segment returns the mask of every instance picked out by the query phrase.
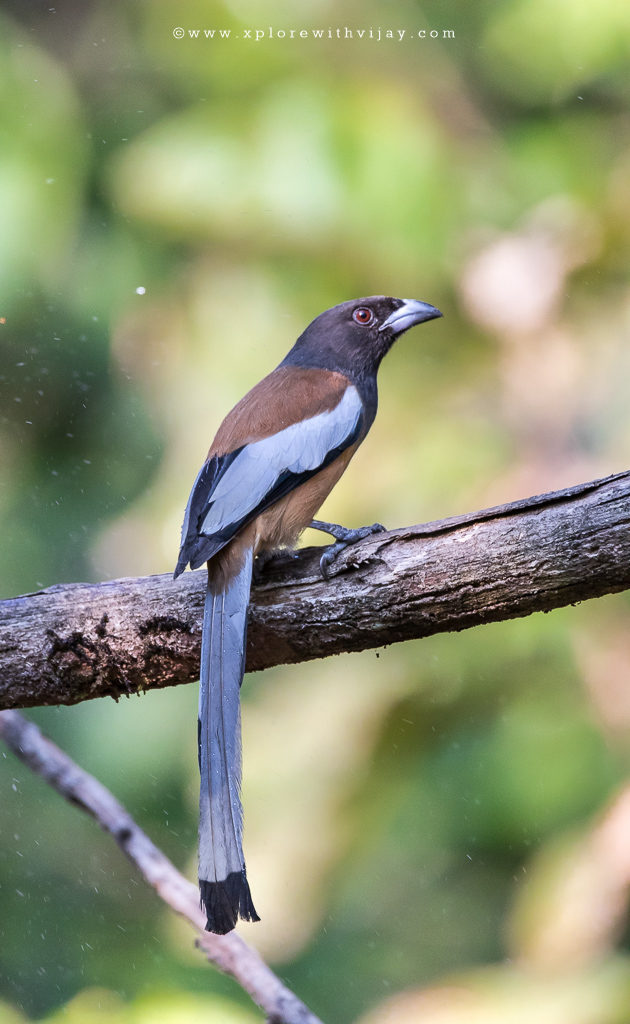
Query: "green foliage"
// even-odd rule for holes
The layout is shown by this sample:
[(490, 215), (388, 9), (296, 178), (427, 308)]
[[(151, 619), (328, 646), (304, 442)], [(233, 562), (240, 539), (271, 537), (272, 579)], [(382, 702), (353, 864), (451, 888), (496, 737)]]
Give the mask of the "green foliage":
[[(406, 337), (382, 367), (380, 419), (322, 514), (352, 524), (378, 519), (392, 526), (471, 510), (626, 468), (630, 441), (627, 408), (627, 267), (630, 244), (628, 89), (629, 9), (611, 0), (590, 5), (522, 0), (367, 6), (341, 12), (330, 4), (197, 2), (112, 5), (100, 0), (70, 10), (9, 3), (0, 34), (0, 447), (2, 458), (0, 577), (4, 596), (59, 582), (170, 570), (187, 491), (221, 416), (285, 351), (313, 315), (347, 297), (378, 293), (418, 296), (440, 305), (446, 317)], [(621, 860), (598, 860), (592, 887), (571, 889), (575, 918), (559, 924), (565, 880), (590, 864), (590, 843), (626, 775), (630, 722), (627, 596), (328, 663), (271, 671), (244, 686), (246, 841), (250, 879), (264, 922), (250, 932), (289, 982), (331, 1024), (374, 1009), (373, 1024), (389, 1011), (378, 1004), (405, 989), (388, 1021), (563, 1020), (620, 1024), (627, 1018), (628, 962), (618, 937), (627, 895)], [(28, 1019), (107, 1022), (253, 1020), (245, 995), (207, 968), (186, 937), (106, 837), (3, 752), (0, 780), (1, 1016), (10, 1024)], [(80, 763), (104, 780), (181, 869), (194, 877), (196, 833), (195, 693), (182, 688), (128, 701), (40, 711), (36, 718)], [(366, 26), (455, 29), (453, 40), (245, 40), (236, 34), (271, 25), (280, 28)], [(174, 26), (231, 28), (229, 41), (173, 38)], [(595, 938), (586, 925), (606, 882), (608, 916)], [(413, 987), (431, 985), (452, 1016), (444, 1016)], [(449, 985), (469, 993), (462, 1017)]]

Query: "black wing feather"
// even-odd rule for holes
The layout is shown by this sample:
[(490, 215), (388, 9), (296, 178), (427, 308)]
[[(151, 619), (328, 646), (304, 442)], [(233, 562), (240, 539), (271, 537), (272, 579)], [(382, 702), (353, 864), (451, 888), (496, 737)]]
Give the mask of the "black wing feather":
[(283, 497), (332, 463), (345, 449), (354, 444), (360, 435), (363, 425), (363, 414), (358, 417), (354, 431), (344, 439), (343, 443), (328, 452), (321, 464), (312, 469), (297, 473), (287, 470), (278, 477), (274, 486), (256, 507), (237, 520), (211, 535), (202, 534), (201, 526), (212, 503), (212, 494), (223, 474), (245, 446), (222, 456), (214, 456), (206, 462), (196, 481), (190, 496), (182, 531), (182, 544), (174, 575), (175, 579), (190, 564), (191, 569), (197, 569), (228, 543), (241, 529)]
[[(180, 550), (174, 578), (178, 577), (185, 569), (188, 563), (197, 560), (195, 556), (201, 540), (208, 540), (200, 535), (200, 526), (207, 513), (211, 503), (211, 496), (219, 481), (233, 461), (244, 448), (242, 446), (224, 455), (213, 456), (205, 462), (194, 484), (187, 504), (183, 526)], [(201, 565), (204, 559), (195, 564), (195, 568)]]

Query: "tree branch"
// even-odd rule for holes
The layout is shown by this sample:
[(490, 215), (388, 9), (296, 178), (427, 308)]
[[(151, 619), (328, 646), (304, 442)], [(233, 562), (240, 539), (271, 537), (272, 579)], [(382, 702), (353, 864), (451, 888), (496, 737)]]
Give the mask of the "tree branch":
[(190, 922), (199, 934), (196, 944), (220, 971), (233, 977), (275, 1024), (321, 1024), (320, 1020), (287, 988), (267, 966), (256, 952), (235, 931), (222, 937), (204, 931), (205, 917), (200, 910), (197, 886), (187, 881), (139, 827), (125, 809), (103, 785), (82, 769), (66, 754), (16, 711), (1, 711), (0, 716), (0, 736), (21, 761), (38, 774), (66, 799), (92, 816), (105, 831), (109, 833), (165, 903)]
[[(251, 596), (247, 670), (312, 659), (344, 651), (356, 651), (550, 609), (630, 588), (630, 471), (607, 478), (460, 517), (379, 534), (344, 552), (332, 568), (333, 581), (322, 581), (317, 563), (322, 549), (310, 548), (272, 564)], [(99, 696), (114, 696), (195, 680), (198, 672), (205, 569), (173, 580), (167, 575), (102, 583), (61, 585), (0, 603), (0, 708), (73, 703)]]

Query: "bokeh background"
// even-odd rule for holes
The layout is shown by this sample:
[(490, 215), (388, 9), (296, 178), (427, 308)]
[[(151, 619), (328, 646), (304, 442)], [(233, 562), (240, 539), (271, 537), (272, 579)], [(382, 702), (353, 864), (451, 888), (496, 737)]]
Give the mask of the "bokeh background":
[[(615, 0), (432, 0), (335, 5), (329, 0), (231, 0), (34, 2), (4, 0), (0, 14), (0, 581), (3, 597), (60, 582), (169, 571), (174, 566), (185, 499), (218, 421), (247, 388), (279, 361), (307, 321), (338, 300), (374, 293), (421, 297), (438, 305), (446, 316), (404, 338), (382, 367), (380, 418), (322, 515), (354, 526), (377, 520), (397, 526), (464, 512), (626, 469), (630, 460), (629, 372), (630, 142), (630, 6)], [(246, 678), (244, 689), (244, 790), (248, 868), (262, 924), (242, 930), (328, 1024), (499, 1024), (626, 1024), (630, 1019), (630, 949), (626, 921), (630, 866), (630, 600), (622, 594), (566, 610)], [(189, 937), (98, 829), (3, 751), (0, 760), (0, 1019), (4, 1022), (253, 1022), (260, 1017), (238, 988), (205, 966)], [(194, 879), (196, 836), (195, 690), (191, 687), (32, 713), (42, 727), (111, 789), (181, 869)], [(242, 39), (245, 29), (406, 29), (406, 39)], [(188, 30), (231, 29), (231, 39), (190, 38)]]

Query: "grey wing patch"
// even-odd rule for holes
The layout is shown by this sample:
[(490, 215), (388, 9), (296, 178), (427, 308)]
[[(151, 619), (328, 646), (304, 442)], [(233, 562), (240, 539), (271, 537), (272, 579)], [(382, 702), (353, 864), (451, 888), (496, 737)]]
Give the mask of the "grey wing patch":
[(357, 389), (349, 384), (338, 404), (332, 409), (291, 425), (266, 438), (253, 442), (223, 456), (215, 456), (208, 460), (198, 475), (189, 499), (182, 531), (182, 544), (175, 574), (179, 575), (189, 562), (193, 569), (201, 565), (227, 544), (237, 532), (257, 515), (329, 464), (360, 436), (363, 417), (363, 405)]
[(211, 505), (201, 524), (201, 532), (206, 535), (217, 533), (259, 507), (266, 497), (273, 492), (278, 482), (286, 473), (299, 478), (322, 468), (331, 452), (342, 450), (356, 433), (363, 409), (360, 397), (355, 387), (350, 385), (346, 389), (340, 402), (331, 410), (291, 425), (275, 434), (245, 446), (221, 477), (213, 491)]

